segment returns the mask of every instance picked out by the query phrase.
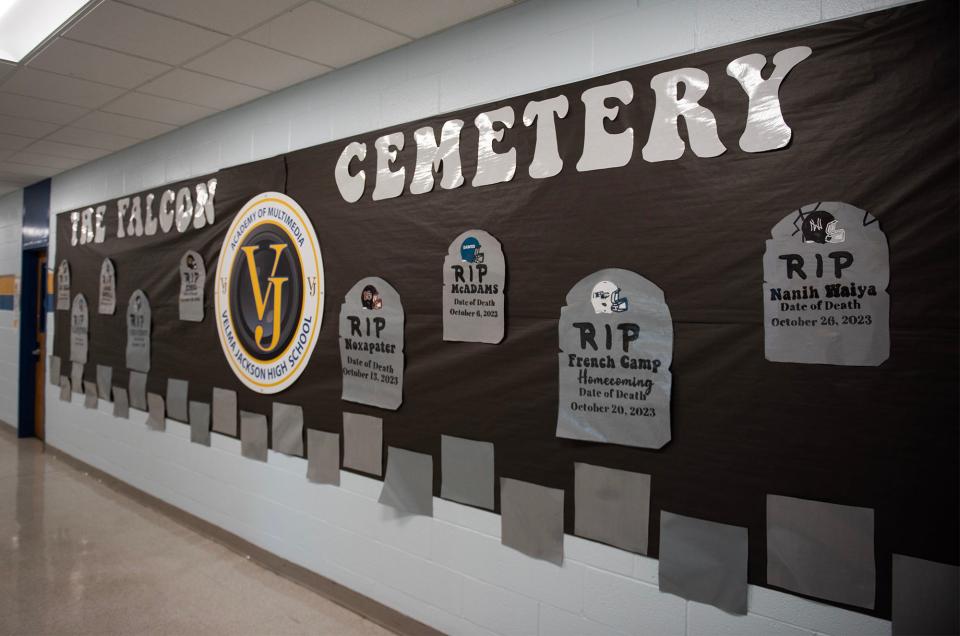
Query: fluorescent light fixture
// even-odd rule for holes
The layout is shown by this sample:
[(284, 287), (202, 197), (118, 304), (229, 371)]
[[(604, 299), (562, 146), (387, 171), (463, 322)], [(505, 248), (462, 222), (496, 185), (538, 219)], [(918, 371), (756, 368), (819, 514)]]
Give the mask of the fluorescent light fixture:
[(86, 5), (90, 0), (0, 0), (0, 59), (15, 62), (19, 62)]

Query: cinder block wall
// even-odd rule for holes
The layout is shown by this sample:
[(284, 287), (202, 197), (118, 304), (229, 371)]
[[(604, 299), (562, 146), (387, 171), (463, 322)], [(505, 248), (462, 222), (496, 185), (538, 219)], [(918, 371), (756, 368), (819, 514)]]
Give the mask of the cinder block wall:
[[(499, 516), (436, 499), (436, 518), (398, 518), (376, 502), (381, 482), (344, 472), (340, 489), (306, 482), (305, 461), (271, 452), (267, 465), (242, 459), (238, 442), (215, 434), (212, 449), (190, 444), (187, 426), (169, 421), (166, 433), (146, 432), (144, 413), (132, 412), (131, 421), (114, 419), (105, 401), (96, 411), (58, 401), (55, 390), (47, 391), (47, 433), (49, 443), (141, 489), (439, 629), (456, 634), (714, 634), (889, 634), (890, 623), (762, 588), (751, 587), (748, 617), (733, 617), (711, 607), (658, 593), (656, 561), (567, 535), (563, 568), (529, 559), (499, 545)], [(138, 190), (402, 122), (757, 36), (883, 8), (899, 2), (876, 0), (532, 0), (247, 104), (54, 177), (51, 208), (59, 213)], [(3, 339), (0, 344), (4, 374), (17, 357)], [(9, 320), (0, 311), (0, 340)], [(7, 413), (7, 382), (0, 397)]]

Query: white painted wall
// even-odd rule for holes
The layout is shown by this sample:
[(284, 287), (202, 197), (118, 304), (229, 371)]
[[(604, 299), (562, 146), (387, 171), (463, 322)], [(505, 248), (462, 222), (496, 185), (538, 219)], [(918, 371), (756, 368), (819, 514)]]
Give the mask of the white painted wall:
[[(19, 334), (19, 316), (17, 311), (0, 309), (0, 421), (16, 428), (18, 412)], [(0, 197), (0, 276), (12, 275), (19, 278), (21, 274), (21, 239), (23, 208), (23, 194), (21, 189)], [(19, 307), (19, 298), (14, 306)]]
[[(145, 430), (145, 414), (133, 412), (131, 421), (114, 419), (105, 401), (95, 410), (57, 401), (57, 391), (47, 391), (47, 442), (141, 489), (424, 622), (451, 633), (562, 634), (888, 634), (890, 623), (761, 588), (751, 587), (748, 617), (734, 616), (657, 591), (657, 561), (568, 536), (565, 563), (561, 568), (525, 557), (499, 545), (499, 516), (435, 499), (436, 518), (398, 518), (376, 502), (381, 482), (344, 472), (340, 489), (307, 483), (305, 461), (271, 452), (267, 465), (242, 459), (238, 441), (215, 435), (212, 449), (190, 444), (188, 427), (171, 421), (165, 434)], [(156, 185), (378, 128), (744, 39), (898, 4), (885, 0), (533, 0), (480, 19), (202, 121), (53, 178), (52, 210), (61, 212)], [(4, 347), (4, 369), (10, 360)]]

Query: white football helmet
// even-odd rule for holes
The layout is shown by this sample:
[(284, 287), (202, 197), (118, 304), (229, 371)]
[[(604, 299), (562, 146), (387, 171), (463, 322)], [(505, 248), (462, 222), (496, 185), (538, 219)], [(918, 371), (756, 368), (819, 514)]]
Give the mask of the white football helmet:
[(608, 281), (600, 281), (594, 287), (591, 293), (591, 300), (595, 313), (599, 314), (603, 313), (607, 314), (625, 312), (628, 307), (628, 299), (620, 297), (621, 290), (615, 283)]

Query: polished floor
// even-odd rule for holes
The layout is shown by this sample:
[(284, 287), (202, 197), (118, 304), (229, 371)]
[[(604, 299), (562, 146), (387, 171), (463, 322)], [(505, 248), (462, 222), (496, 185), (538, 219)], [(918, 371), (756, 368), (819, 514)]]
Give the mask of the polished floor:
[(324, 634), (373, 636), (390, 632), (306, 588), (263, 567), (230, 548), (43, 451), (43, 445), (35, 439), (18, 440), (3, 430), (0, 435), (0, 634), (204, 634)]

